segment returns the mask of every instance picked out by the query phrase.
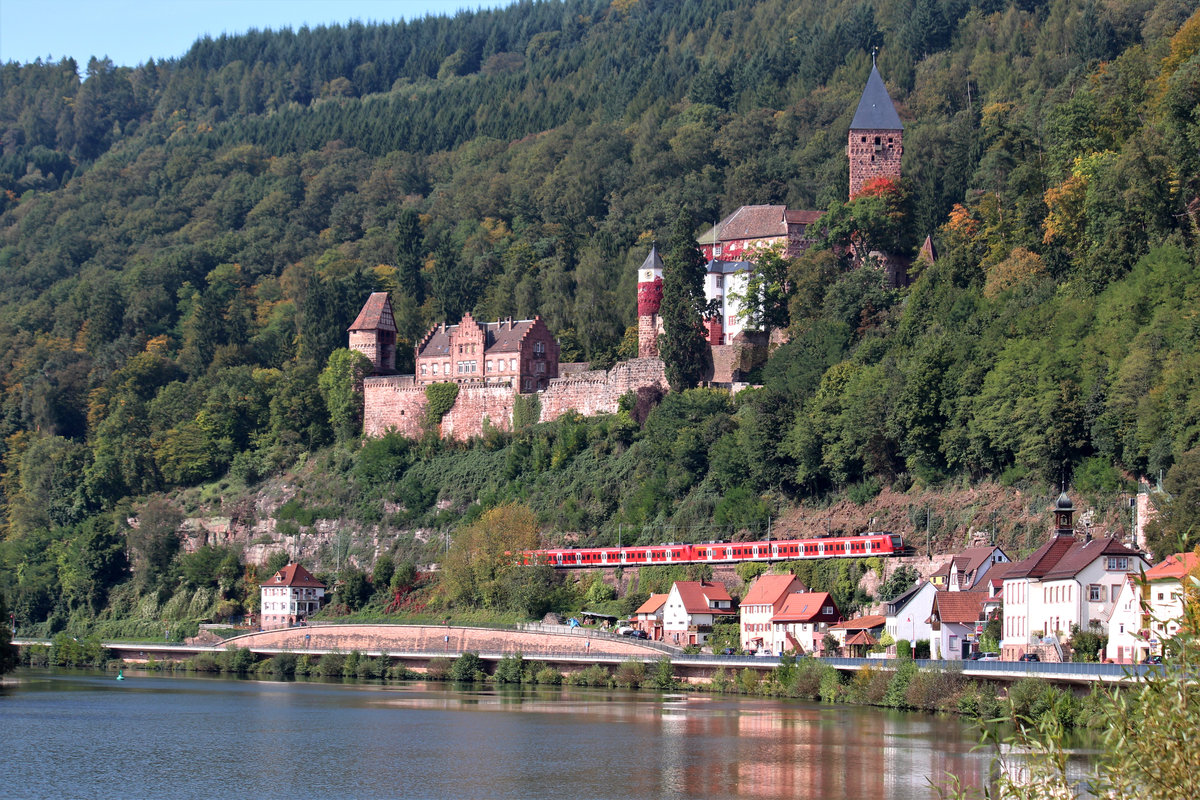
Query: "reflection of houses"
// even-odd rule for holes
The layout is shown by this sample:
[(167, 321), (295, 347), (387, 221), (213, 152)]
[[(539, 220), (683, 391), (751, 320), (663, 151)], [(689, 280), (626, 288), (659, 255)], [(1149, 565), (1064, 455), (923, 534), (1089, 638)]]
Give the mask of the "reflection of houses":
[(1183, 582), (1188, 574), (1200, 566), (1200, 557), (1195, 553), (1182, 553), (1169, 556), (1144, 574), (1145, 585), (1140, 585), (1133, 575), (1128, 575), (1121, 587), (1108, 624), (1108, 642), (1106, 654), (1109, 659), (1121, 663), (1137, 662), (1152, 654), (1162, 654), (1164, 639), (1178, 634), (1183, 621), (1184, 603)]
[(678, 581), (673, 584), (663, 609), (663, 630), (666, 638), (677, 644), (686, 645), (703, 645), (710, 636), (715, 619), (731, 617), (734, 613), (732, 606), (732, 599), (722, 584), (705, 581)]
[(635, 626), (647, 634), (651, 640), (657, 641), (663, 639), (663, 609), (668, 598), (669, 594), (651, 594), (648, 600), (635, 611), (634, 618)]
[(1008, 660), (1017, 659), (1042, 637), (1061, 642), (1069, 636), (1072, 626), (1086, 628), (1092, 623), (1102, 624), (1109, 621), (1127, 575), (1148, 565), (1142, 555), (1118, 542), (1115, 537), (1086, 541), (1078, 541), (1074, 534), (1073, 516), (1076, 508), (1064, 492), (1055, 503), (1055, 526), (1051, 538), (1028, 558), (1014, 564), (1005, 576), (1002, 657)]
[(260, 602), (261, 629), (266, 630), (291, 626), (302, 621), (320, 608), (326, 587), (299, 564), (288, 564), (260, 586)]
[(758, 577), (748, 590), (739, 605), (740, 617), (741, 649), (749, 651), (765, 648), (778, 653), (778, 647), (772, 636), (772, 619), (782, 608), (785, 600), (790, 594), (806, 591), (806, 587), (794, 576), (789, 574), (779, 575), (764, 574)]
[(878, 643), (884, 631), (886, 621), (886, 617), (882, 615), (869, 615), (835, 623), (829, 627), (828, 632), (838, 641), (839, 647), (844, 654), (859, 657), (865, 657), (868, 649)]
[(782, 609), (772, 618), (772, 651), (779, 653), (792, 649), (798, 653), (820, 653), (823, 649), (823, 638), (830, 625), (835, 624), (841, 620), (841, 615), (828, 592), (805, 592), (786, 595)]
[(930, 618), (933, 635), (931, 642), (931, 657), (958, 660), (970, 654), (971, 644), (982, 631), (984, 608), (988, 595), (986, 591), (946, 591), (934, 595)]
[(907, 640), (911, 643), (933, 639), (933, 631), (929, 621), (934, 596), (940, 591), (935, 585), (929, 582), (921, 582), (898, 597), (885, 603), (885, 608), (887, 621), (886, 628), (893, 641)]

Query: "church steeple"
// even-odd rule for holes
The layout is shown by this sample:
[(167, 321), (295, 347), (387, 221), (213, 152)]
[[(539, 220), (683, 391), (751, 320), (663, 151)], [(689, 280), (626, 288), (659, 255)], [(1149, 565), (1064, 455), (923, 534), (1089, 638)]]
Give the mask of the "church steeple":
[(866, 183), (877, 178), (900, 180), (903, 127), (875, 63), (873, 53), (871, 71), (849, 130), (847, 151), (850, 164), (849, 196), (851, 200), (859, 194)]

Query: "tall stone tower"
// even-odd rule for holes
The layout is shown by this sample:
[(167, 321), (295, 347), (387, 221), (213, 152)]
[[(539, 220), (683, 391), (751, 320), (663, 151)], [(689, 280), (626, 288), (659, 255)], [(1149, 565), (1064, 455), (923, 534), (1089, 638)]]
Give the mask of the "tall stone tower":
[(663, 263), (656, 250), (656, 245), (652, 245), (650, 252), (639, 269), (637, 293), (638, 307), (638, 358), (658, 357), (658, 335), (661, 325), (659, 314), (662, 298), (662, 285)]
[(395, 373), (397, 329), (387, 292), (376, 292), (371, 294), (359, 314), (349, 329), (349, 348), (361, 352), (372, 362), (374, 373)]
[(850, 127), (848, 139), (849, 175), (849, 197), (852, 201), (869, 181), (879, 178), (898, 180), (901, 176), (901, 167), (903, 126), (875, 64), (873, 55), (872, 69)]

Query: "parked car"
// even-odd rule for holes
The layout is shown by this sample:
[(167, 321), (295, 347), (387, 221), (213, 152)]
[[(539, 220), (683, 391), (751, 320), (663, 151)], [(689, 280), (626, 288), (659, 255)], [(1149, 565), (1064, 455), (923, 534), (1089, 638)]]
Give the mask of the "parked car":
[(985, 652), (979, 654), (979, 657), (974, 660), (983, 661), (997, 661), (1001, 660), (999, 654), (994, 652)]
[(1036, 653), (1030, 652), (1022, 654), (1018, 660), (1024, 662), (1041, 662), (1040, 656)]
[(981, 652), (974, 652), (967, 655), (962, 659), (965, 661), (973, 661), (978, 660), (985, 654)]
[(642, 639), (648, 639), (649, 637), (647, 633), (640, 629), (633, 628), (624, 632), (623, 635), (631, 638)]
[(725, 655), (737, 655), (737, 649), (733, 647), (727, 647), (722, 650), (720, 654)]
[(1154, 665), (1161, 665), (1163, 662), (1161, 655), (1148, 655), (1142, 660), (1141, 664)]

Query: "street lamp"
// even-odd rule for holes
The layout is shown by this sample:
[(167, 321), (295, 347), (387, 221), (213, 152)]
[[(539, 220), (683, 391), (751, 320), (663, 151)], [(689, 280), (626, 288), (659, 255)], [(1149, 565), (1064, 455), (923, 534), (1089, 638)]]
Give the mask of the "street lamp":
[(910, 638), (911, 656), (914, 661), (916, 649), (915, 644), (915, 619), (910, 614), (909, 620), (911, 624), (911, 634)]

